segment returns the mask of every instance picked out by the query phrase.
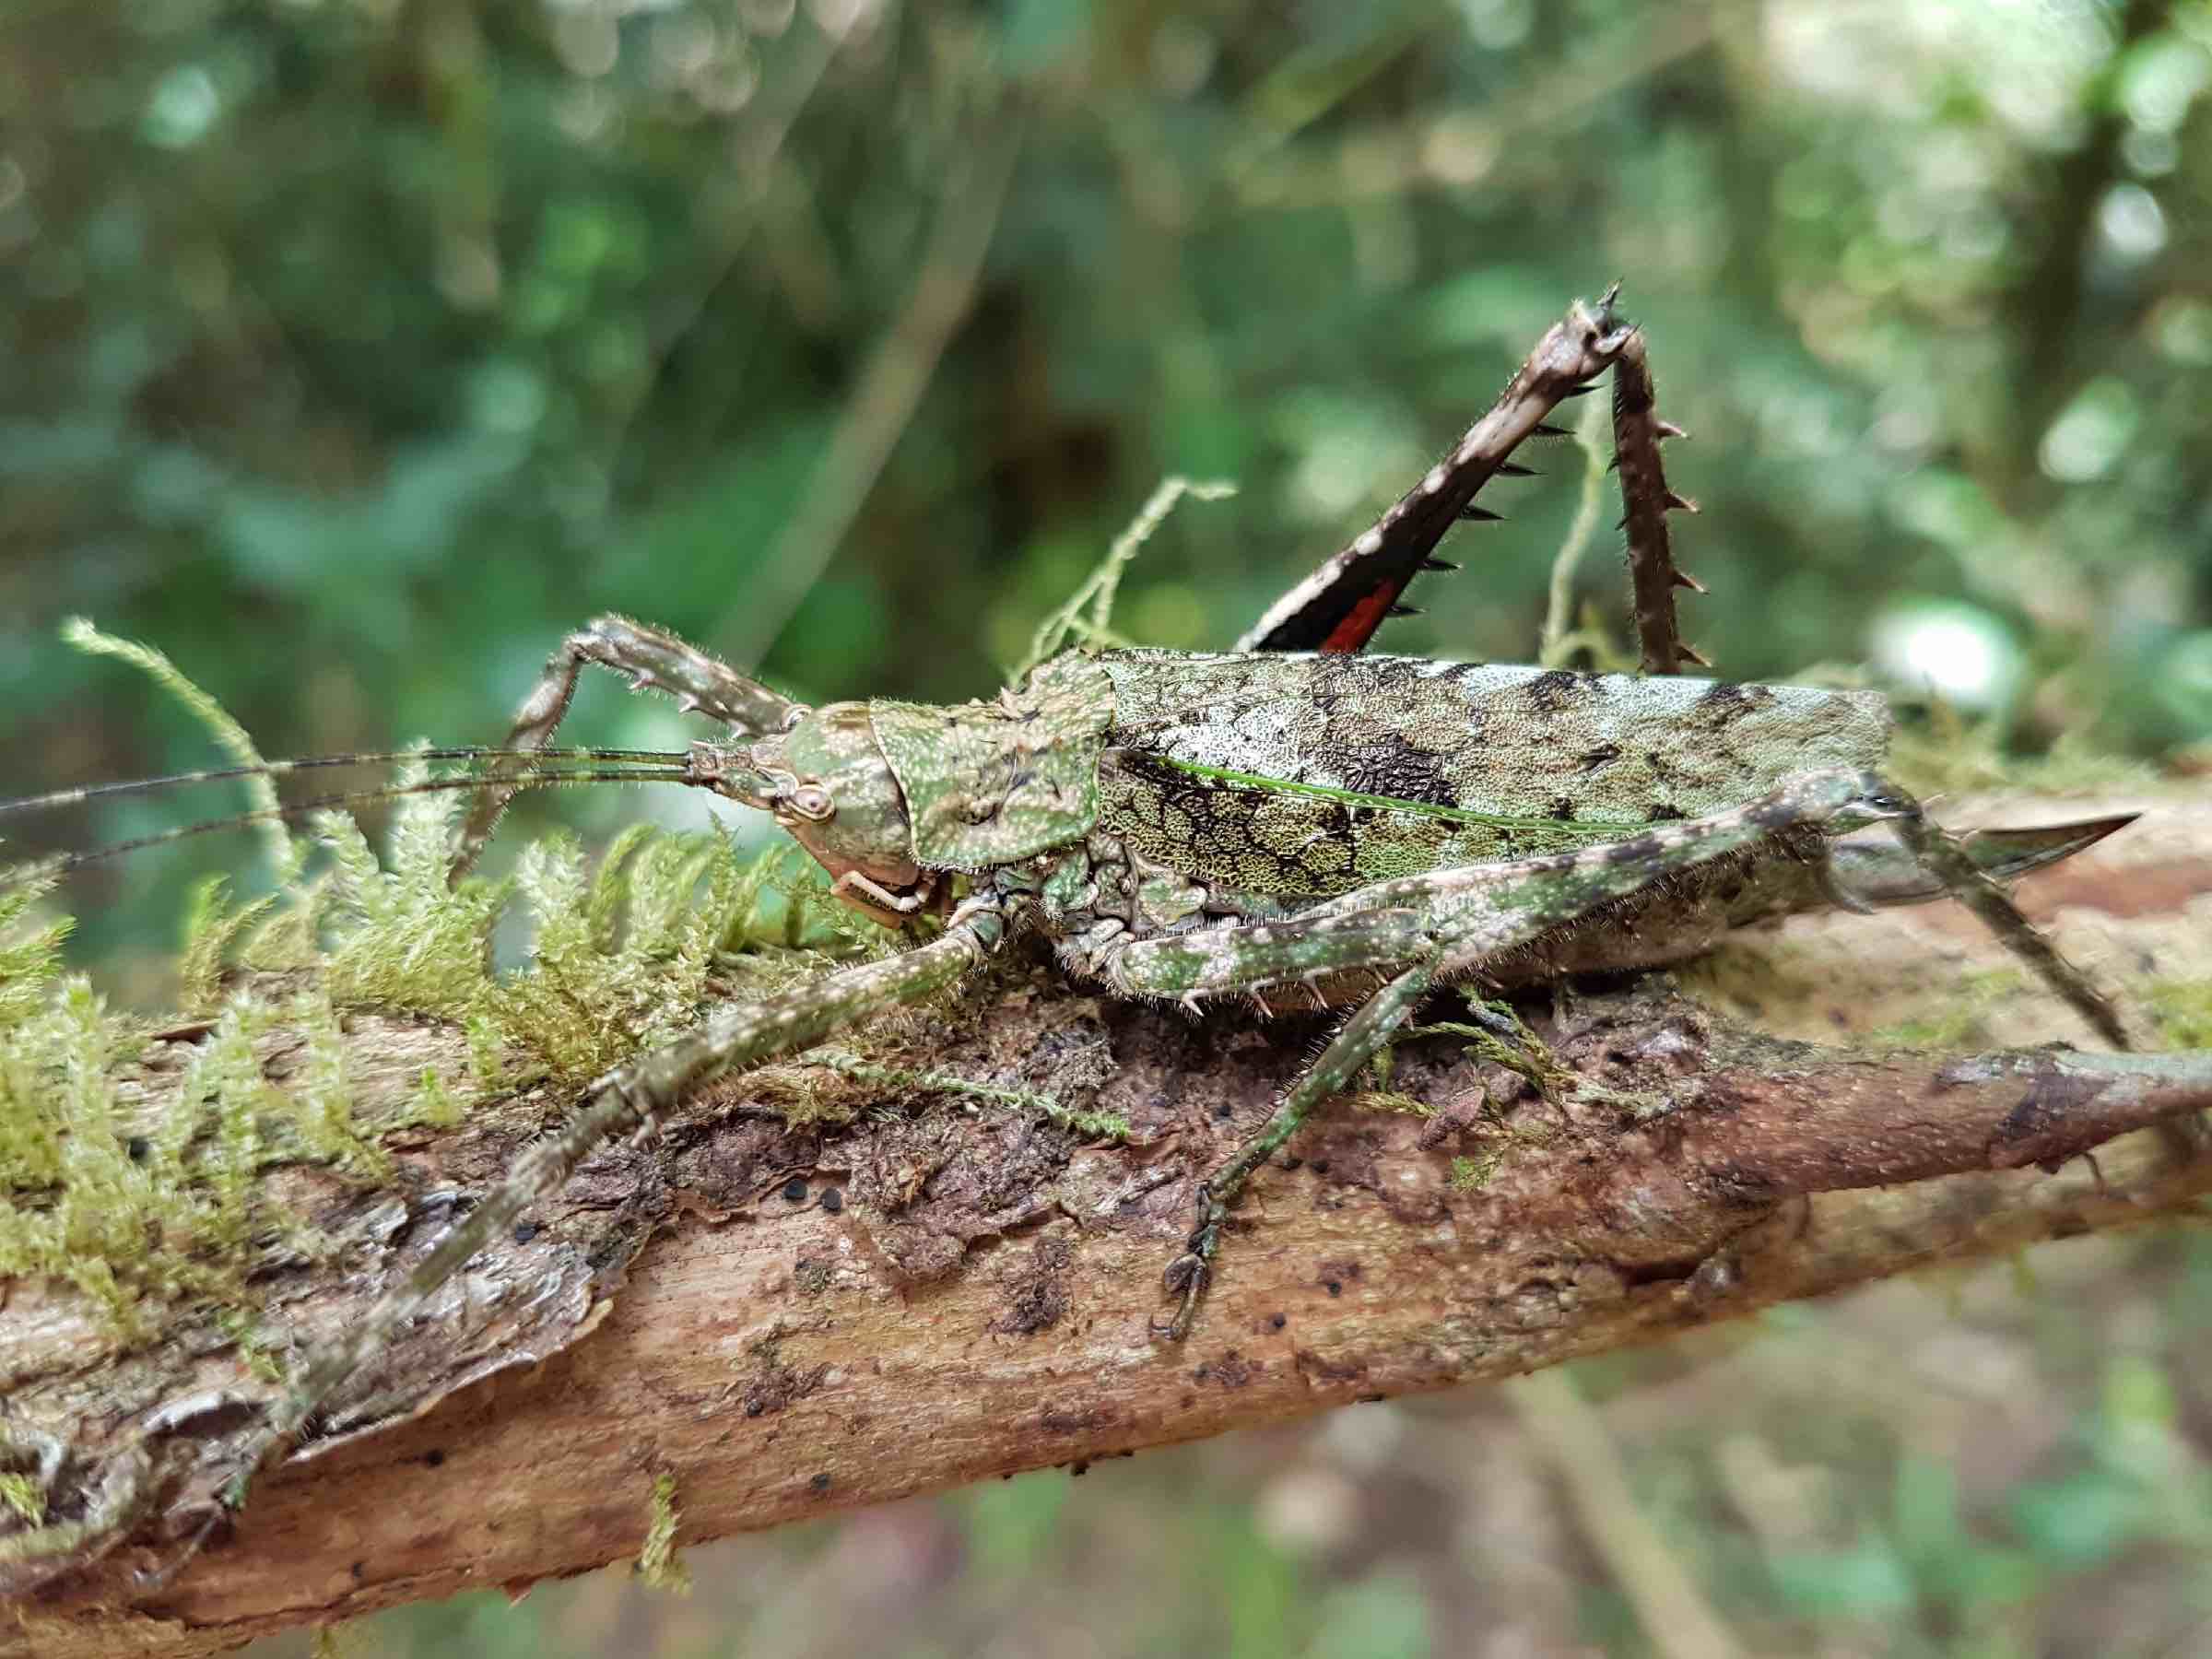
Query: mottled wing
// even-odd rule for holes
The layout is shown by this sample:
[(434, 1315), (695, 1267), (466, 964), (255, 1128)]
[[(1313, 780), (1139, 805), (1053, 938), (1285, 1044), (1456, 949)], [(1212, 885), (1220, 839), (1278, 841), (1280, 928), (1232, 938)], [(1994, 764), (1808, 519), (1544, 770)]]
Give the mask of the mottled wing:
[(1757, 799), (1793, 773), (1826, 768), (1878, 768), (1887, 750), (1888, 706), (1874, 693), (1447, 663), (1389, 655), (1288, 654), (1268, 657), (1131, 651), (1105, 653), (1097, 661), (1114, 683), (1112, 745), (1214, 774), (1247, 774), (1261, 789), (1288, 785), (1512, 819), (1546, 819), (1622, 829), (1702, 816)]

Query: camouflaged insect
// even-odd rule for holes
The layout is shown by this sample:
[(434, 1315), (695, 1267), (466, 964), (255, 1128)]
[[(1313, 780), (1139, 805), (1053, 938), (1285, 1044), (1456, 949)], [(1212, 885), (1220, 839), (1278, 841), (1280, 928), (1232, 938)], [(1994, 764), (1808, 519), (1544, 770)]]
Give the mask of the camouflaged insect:
[[(503, 760), (464, 828), (455, 870), (473, 863), (509, 796), (533, 781), (587, 663), (674, 694), (725, 728), (682, 758), (678, 780), (765, 809), (826, 868), (840, 897), (916, 943), (764, 1002), (718, 1007), (681, 1038), (620, 1065), (336, 1346), (309, 1362), (239, 1482), (295, 1441), (324, 1399), (371, 1361), (420, 1301), (610, 1137), (641, 1132), (706, 1079), (792, 1053), (973, 974), (1019, 928), (1051, 938), (1071, 973), (1128, 997), (1336, 1005), (1352, 1010), (1335, 1038), (1237, 1154), (1199, 1183), (1192, 1233), (1165, 1277), (1178, 1303), (1164, 1335), (1188, 1331), (1239, 1190), (1317, 1105), (1347, 1085), (1433, 987), (1463, 978), (1491, 986), (1679, 959), (1742, 924), (1780, 914), (1959, 897), (2115, 1042), (2123, 1036), (2110, 1006), (2021, 919), (1995, 880), (2078, 851), (2124, 818), (1950, 838), (1882, 777), (1890, 718), (1878, 695), (1674, 677), (1695, 656), (1677, 636), (1667, 512), (1688, 505), (1665, 488), (1641, 337), (1613, 315), (1610, 296), (1549, 329), (1489, 413), (1382, 519), (1280, 601), (1232, 653), (1063, 651), (995, 699), (947, 708), (878, 700), (803, 707), (655, 629), (610, 617), (569, 638), (519, 712)], [(1556, 435), (1545, 416), (1613, 368), (1615, 428), (1646, 675), (1600, 675), (1359, 654), (1405, 589), (1455, 521), (1492, 517), (1474, 497), (1531, 436)], [(1897, 841), (1841, 836), (1883, 819)]]

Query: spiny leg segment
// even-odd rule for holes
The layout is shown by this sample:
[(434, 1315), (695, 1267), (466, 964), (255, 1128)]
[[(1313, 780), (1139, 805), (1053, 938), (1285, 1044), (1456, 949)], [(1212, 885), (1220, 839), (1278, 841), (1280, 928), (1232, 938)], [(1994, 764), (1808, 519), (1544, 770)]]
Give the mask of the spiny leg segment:
[(1676, 589), (1704, 590), (1673, 561), (1665, 515), (1697, 508), (1666, 485), (1659, 444), (1684, 432), (1658, 416), (1643, 335), (1616, 315), (1617, 283), (1591, 309), (1578, 302), (1536, 344), (1493, 406), (1422, 479), (1357, 538), (1288, 592), (1237, 642), (1239, 651), (1364, 651), (1383, 620), (1416, 612), (1397, 601), (1418, 574), (1458, 568), (1431, 555), (1453, 524), (1462, 520), (1496, 521), (1500, 515), (1476, 502), (1479, 491), (1495, 476), (1527, 476), (1532, 470), (1511, 458), (1528, 437), (1568, 435), (1546, 420), (1561, 401), (1591, 391), (1595, 376), (1612, 370), (1615, 464), (1619, 470), (1626, 546), (1645, 672), (1673, 674), (1685, 665), (1709, 665), (1679, 635), (1675, 608)]
[[(737, 739), (759, 737), (782, 729), (806, 709), (665, 631), (612, 615), (598, 618), (566, 639), (548, 660), (540, 680), (520, 705), (503, 747), (529, 752), (548, 747), (571, 702), (582, 667), (594, 664), (628, 676), (635, 688), (661, 688), (674, 695), (684, 711), (701, 712), (724, 724)], [(529, 762), (511, 759), (499, 762), (459, 833), (453, 868), (455, 880), (474, 865), (518, 785), (510, 782)]]
[(1551, 411), (1610, 366), (1633, 332), (1614, 321), (1609, 292), (1593, 312), (1579, 301), (1542, 336), (1491, 408), (1429, 473), (1365, 532), (1282, 596), (1236, 644), (1239, 651), (1314, 650), (1347, 653), (1362, 651), (1383, 619), (1407, 611), (1395, 602), (1413, 578), (1424, 571), (1457, 568), (1430, 556), (1447, 532), (1462, 519), (1494, 520), (1500, 515), (1474, 504), (1477, 492), (1494, 475), (1527, 473), (1510, 460), (1516, 447), (1531, 436), (1565, 436), (1544, 422)]

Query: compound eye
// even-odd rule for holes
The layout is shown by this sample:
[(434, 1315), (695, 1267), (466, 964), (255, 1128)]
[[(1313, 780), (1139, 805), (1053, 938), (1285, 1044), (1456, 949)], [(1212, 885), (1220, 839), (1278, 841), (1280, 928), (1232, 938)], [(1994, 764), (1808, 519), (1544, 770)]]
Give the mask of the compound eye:
[(812, 820), (825, 820), (832, 816), (835, 809), (834, 801), (828, 791), (817, 784), (807, 783), (794, 789), (785, 798), (790, 809), (798, 816)]

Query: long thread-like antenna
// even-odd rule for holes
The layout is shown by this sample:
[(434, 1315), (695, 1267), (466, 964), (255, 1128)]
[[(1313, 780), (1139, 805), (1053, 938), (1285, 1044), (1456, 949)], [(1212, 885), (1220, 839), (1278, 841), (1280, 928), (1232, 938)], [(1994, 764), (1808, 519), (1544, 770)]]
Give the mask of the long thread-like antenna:
[(569, 747), (529, 749), (483, 746), (460, 746), (383, 752), (347, 753), (269, 761), (177, 773), (158, 777), (75, 787), (0, 802), (0, 817), (46, 810), (57, 810), (83, 803), (247, 777), (270, 778), (311, 770), (402, 764), (412, 761), (468, 761), (505, 759), (640, 763), (664, 768), (683, 766), (687, 758), (683, 752), (585, 747)]
[[(292, 820), (318, 811), (346, 809), (414, 795), (479, 789), (494, 781), (475, 775), (429, 779), (362, 791), (330, 794), (298, 803), (178, 827), (90, 850), (65, 853), (0, 869), (0, 883), (66, 873), (89, 864), (125, 855), (191, 837), (269, 822)], [(503, 785), (535, 786), (609, 782), (703, 782), (700, 774), (685, 767), (659, 767), (547, 769), (497, 780)], [(418, 751), (413, 758), (439, 751)]]

